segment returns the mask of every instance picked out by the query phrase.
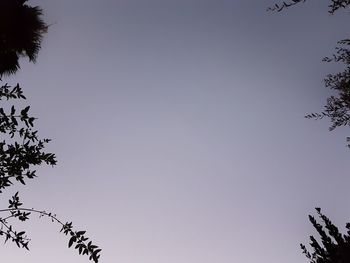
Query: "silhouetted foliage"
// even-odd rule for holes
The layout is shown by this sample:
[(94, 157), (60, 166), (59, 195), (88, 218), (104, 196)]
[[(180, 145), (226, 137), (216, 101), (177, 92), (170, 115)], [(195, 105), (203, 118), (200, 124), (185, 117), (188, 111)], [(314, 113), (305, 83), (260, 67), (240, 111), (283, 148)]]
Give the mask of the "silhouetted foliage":
[[(13, 105), (7, 108), (0, 106), (0, 133), (2, 134), (0, 144), (0, 194), (6, 188), (18, 182), (24, 185), (26, 181), (37, 176), (35, 168), (44, 164), (53, 166), (57, 163), (55, 154), (45, 152), (44, 148), (50, 139), (41, 139), (38, 135), (38, 131), (34, 129), (36, 118), (29, 114), (30, 106), (19, 110)], [(19, 57), (26, 56), (34, 63), (41, 44), (42, 35), (48, 28), (41, 18), (42, 10), (38, 7), (31, 7), (25, 4), (26, 0), (0, 0), (0, 76), (14, 74), (19, 68)], [(80, 254), (88, 255), (90, 260), (98, 263), (101, 250), (85, 236), (86, 231), (77, 231), (73, 230), (72, 222), (62, 223), (55, 214), (32, 208), (24, 208), (17, 193), (9, 201), (7, 209), (0, 209), (0, 236), (5, 237), (5, 243), (10, 240), (18, 246), (29, 250), (29, 239), (24, 231), (16, 231), (11, 223), (14, 218), (24, 222), (33, 214), (37, 214), (41, 217), (47, 217), (53, 222), (58, 223), (61, 227), (60, 231), (69, 236), (68, 247), (74, 247)], [(26, 99), (19, 84), (11, 88), (7, 83), (0, 86), (0, 101)]]
[(19, 62), (19, 58), (23, 56), (28, 56), (29, 60), (35, 62), (40, 46), (43, 34), (47, 31), (47, 26), (42, 19), (42, 10), (38, 7), (32, 7), (25, 4), (27, 0), (1, 0), (0, 3), (0, 77), (5, 74), (14, 74), (20, 67)]
[[(36, 118), (29, 114), (29, 105), (18, 112), (14, 106), (10, 106), (8, 110), (0, 107), (0, 132), (2, 135), (2, 141), (0, 141), (0, 193), (6, 188), (17, 182), (24, 184), (26, 180), (36, 178), (36, 172), (35, 167), (45, 164), (54, 166), (56, 163), (56, 156), (52, 153), (44, 152), (45, 145), (51, 140), (47, 139), (40, 139), (38, 136), (38, 131), (33, 129)], [(5, 242), (10, 240), (17, 244), (18, 247), (28, 249), (29, 238), (26, 236), (25, 231), (15, 231), (9, 220), (16, 218), (21, 221), (26, 221), (33, 212), (43, 216), (49, 217), (52, 221), (61, 224), (61, 232), (70, 236), (68, 246), (71, 247), (74, 243), (74, 248), (78, 250), (79, 254), (88, 255), (90, 259), (97, 263), (100, 256), (101, 249), (91, 243), (85, 235), (85, 231), (73, 231), (72, 222), (63, 223), (53, 214), (31, 208), (23, 208), (17, 192), (9, 201), (9, 206), (5, 209), (0, 209), (1, 214), (8, 214), (4, 217), (0, 217), (0, 235), (5, 236)], [(18, 84), (13, 88), (6, 84), (0, 87), (0, 100), (25, 99), (22, 90)]]
[(332, 124), (329, 130), (333, 130), (337, 127), (342, 126), (346, 126), (350, 125), (350, 50), (346, 47), (350, 47), (350, 39), (346, 39), (338, 42), (343, 47), (337, 47), (336, 53), (331, 58), (327, 57), (322, 60), (329, 62), (341, 62), (346, 65), (346, 69), (344, 71), (334, 74), (329, 74), (325, 80), (325, 86), (335, 91), (336, 91), (337, 96), (331, 96), (327, 99), (327, 103), (323, 112), (321, 113), (315, 113), (307, 115), (306, 118), (310, 118), (319, 119), (326, 117), (330, 118)]
[(45, 211), (40, 211), (33, 208), (23, 208), (21, 203), (17, 192), (9, 201), (9, 205), (7, 209), (0, 210), (0, 212), (9, 214), (4, 218), (0, 218), (1, 227), (0, 228), (0, 236), (5, 236), (5, 244), (9, 239), (13, 242), (19, 247), (29, 250), (28, 246), (30, 239), (26, 235), (25, 231), (18, 232), (8, 223), (10, 219), (15, 218), (21, 221), (25, 221), (29, 219), (29, 216), (33, 213), (39, 214), (39, 217), (48, 217), (53, 222), (55, 222), (61, 225), (61, 229), (60, 232), (70, 236), (68, 247), (72, 247), (74, 244), (74, 248), (78, 250), (79, 254), (88, 255), (90, 260), (92, 260), (97, 263), (100, 257), (100, 249), (90, 241), (88, 237), (85, 236), (86, 231), (73, 231), (73, 227), (72, 222), (68, 222), (64, 223), (58, 219), (56, 214), (49, 213)]
[[(308, 0), (293, 0), (286, 2), (284, 0), (281, 4), (277, 4), (277, 3), (273, 6), (268, 8), (267, 10), (270, 11), (277, 11), (279, 12), (289, 7), (302, 3), (306, 2)], [(349, 5), (350, 5), (350, 0), (330, 0), (329, 8), (328, 12), (331, 14), (333, 14), (340, 9), (345, 8)]]
[[(345, 65), (345, 69), (339, 73), (333, 74), (328, 74), (324, 81), (326, 87), (336, 92), (335, 95), (333, 95), (328, 98), (323, 112), (319, 113), (314, 113), (306, 115), (305, 118), (310, 119), (321, 119), (325, 117), (329, 118), (331, 122), (331, 125), (329, 129), (331, 131), (340, 126), (350, 126), (350, 39), (345, 39), (338, 42), (339, 47), (336, 47), (336, 52), (330, 57), (326, 57), (322, 60), (325, 62), (340, 62)], [(350, 5), (350, 0), (330, 0), (328, 13), (332, 15), (338, 10), (346, 8)], [(280, 12), (287, 8), (308, 1), (306, 0), (290, 0), (292, 1), (280, 3), (268, 8), (269, 11), (275, 11)], [(350, 147), (350, 137), (347, 137), (348, 147)]]
[[(55, 154), (43, 152), (45, 144), (50, 141), (47, 139), (38, 139), (38, 131), (33, 130), (35, 118), (29, 115), (30, 106), (28, 106), (18, 112), (13, 105), (7, 112), (4, 108), (0, 108), (0, 131), (3, 135), (3, 139), (0, 143), (0, 193), (7, 187), (13, 184), (13, 180), (19, 181), (20, 183), (25, 184), (25, 180), (34, 178), (36, 174), (35, 166), (38, 166), (42, 164), (55, 165), (56, 161)], [(4, 98), (8, 100), (11, 99), (25, 99), (19, 84), (12, 88), (6, 84), (0, 88), (0, 101)]]
[(321, 225), (313, 216), (309, 215), (309, 219), (311, 223), (316, 230), (320, 237), (319, 236), (320, 243), (314, 236), (310, 236), (310, 245), (312, 250), (313, 251), (309, 252), (305, 245), (301, 244), (300, 245), (303, 252), (310, 262), (311, 263), (346, 263), (350, 262), (350, 223), (346, 223), (347, 234), (341, 234), (338, 229), (331, 221), (328, 217), (321, 213), (321, 208), (316, 208), (317, 213), (319, 217), (322, 221)]

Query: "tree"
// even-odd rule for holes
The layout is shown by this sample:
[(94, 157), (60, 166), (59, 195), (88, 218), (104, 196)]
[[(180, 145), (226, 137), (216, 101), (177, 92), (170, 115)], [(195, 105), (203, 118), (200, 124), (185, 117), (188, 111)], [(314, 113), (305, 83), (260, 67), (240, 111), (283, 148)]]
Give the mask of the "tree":
[[(340, 46), (336, 48), (336, 52), (331, 58), (325, 57), (322, 61), (329, 62), (340, 62), (344, 63), (345, 67), (344, 71), (334, 74), (329, 74), (325, 79), (325, 86), (335, 91), (336, 95), (328, 98), (323, 112), (319, 113), (313, 113), (305, 116), (306, 118), (321, 119), (325, 117), (330, 118), (332, 124), (329, 129), (332, 130), (340, 126), (350, 126), (350, 39), (345, 39), (337, 42)], [(346, 223), (347, 234), (342, 234), (337, 227), (333, 224), (329, 218), (322, 213), (320, 208), (316, 208), (317, 213), (322, 222), (320, 224), (313, 216), (309, 215), (309, 220), (319, 235), (320, 243), (314, 236), (310, 236), (310, 244), (312, 251), (310, 252), (304, 244), (300, 244), (302, 251), (311, 263), (345, 263), (350, 262), (350, 223)], [(350, 4), (350, 0), (330, 0), (328, 13), (332, 15), (337, 11), (343, 8), (347, 8)], [(307, 1), (305, 0), (292, 0), (289, 2), (284, 2), (281, 4), (276, 4), (272, 7), (268, 8), (269, 11), (275, 11), (280, 12), (287, 8)], [(349, 136), (347, 141), (350, 142)]]
[[(335, 95), (330, 96), (327, 100), (324, 110), (320, 113), (314, 113), (304, 116), (309, 119), (316, 119), (329, 118), (331, 122), (329, 129), (331, 131), (338, 127), (345, 126), (350, 126), (350, 39), (344, 39), (339, 41), (338, 42), (338, 47), (336, 47), (336, 52), (330, 57), (326, 57), (322, 60), (325, 62), (340, 62), (344, 64), (345, 68), (343, 71), (335, 74), (329, 74), (324, 80), (326, 87), (334, 91)], [(332, 15), (338, 10), (346, 8), (350, 6), (350, 0), (330, 0), (328, 13)], [(267, 9), (270, 11), (275, 11), (280, 12), (285, 9), (303, 2), (307, 0), (293, 0), (289, 2), (284, 2), (281, 4), (277, 4)], [(347, 137), (348, 147), (350, 147), (350, 137)]]
[(311, 263), (343, 263), (350, 262), (350, 223), (346, 223), (347, 234), (341, 234), (338, 229), (331, 221), (328, 217), (321, 213), (321, 208), (316, 208), (317, 213), (323, 224), (323, 225), (318, 222), (313, 216), (309, 215), (309, 219), (311, 223), (318, 233), (319, 234), (321, 243), (313, 236), (310, 236), (310, 245), (312, 249), (312, 253), (308, 251), (305, 245), (301, 244), (300, 245), (303, 252)]
[[(37, 130), (33, 130), (36, 118), (29, 114), (30, 105), (18, 111), (13, 105), (7, 109), (0, 106), (0, 132), (2, 136), (0, 143), (0, 194), (6, 188), (12, 186), (16, 182), (23, 184), (28, 180), (37, 177), (35, 167), (42, 165), (56, 165), (56, 154), (44, 152), (45, 146), (50, 140), (40, 138)], [(31, 7), (24, 4), (25, 0), (0, 0), (0, 75), (7, 74), (14, 74), (19, 68), (19, 56), (28, 56), (30, 60), (34, 62), (39, 50), (42, 36), (47, 27), (41, 18), (42, 10), (38, 7)], [(77, 249), (79, 254), (88, 255), (90, 259), (97, 263), (100, 257), (100, 249), (85, 236), (86, 231), (77, 231), (73, 230), (72, 222), (63, 223), (54, 213), (24, 207), (20, 200), (17, 192), (10, 198), (8, 207), (0, 210), (0, 236), (5, 237), (5, 242), (12, 241), (19, 247), (29, 249), (29, 239), (24, 231), (16, 231), (11, 223), (15, 219), (26, 222), (32, 214), (37, 214), (41, 217), (47, 217), (61, 226), (61, 232), (70, 237), (68, 246)], [(19, 84), (12, 87), (7, 84), (0, 85), (0, 101), (26, 99)]]
[(28, 57), (30, 61), (35, 62), (37, 56), (39, 51), (43, 34), (47, 31), (48, 27), (42, 19), (41, 20), (42, 10), (38, 7), (32, 7), (25, 4), (28, 0), (1, 0), (0, 5), (0, 77), (5, 74), (9, 75), (15, 73), (20, 68), (19, 63), (19, 57)]

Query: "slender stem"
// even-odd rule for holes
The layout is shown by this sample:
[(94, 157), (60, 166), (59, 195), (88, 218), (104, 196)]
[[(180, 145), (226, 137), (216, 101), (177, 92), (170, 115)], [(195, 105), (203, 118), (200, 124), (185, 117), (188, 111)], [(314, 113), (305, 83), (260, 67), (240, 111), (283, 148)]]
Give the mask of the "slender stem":
[(0, 220), (2, 221), (6, 221), (6, 220), (11, 218), (15, 216), (13, 215), (11, 215), (5, 218), (1, 218)]
[(37, 213), (43, 215), (45, 215), (51, 218), (63, 226), (65, 225), (56, 217), (56, 216), (51, 213), (47, 213), (47, 212), (34, 209), (24, 208), (10, 208), (6, 209), (2, 209), (1, 208), (0, 213), (3, 212), (20, 211), (24, 211)]

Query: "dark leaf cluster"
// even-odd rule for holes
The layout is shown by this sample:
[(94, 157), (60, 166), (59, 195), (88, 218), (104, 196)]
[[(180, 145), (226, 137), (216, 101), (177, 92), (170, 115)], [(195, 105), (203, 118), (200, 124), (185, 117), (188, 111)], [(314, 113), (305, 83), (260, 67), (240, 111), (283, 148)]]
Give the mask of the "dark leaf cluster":
[[(274, 6), (268, 8), (267, 10), (270, 11), (275, 11), (280, 12), (285, 9), (292, 6), (297, 5), (297, 4), (306, 2), (308, 0), (292, 0), (287, 2), (283, 1), (283, 2), (279, 4), (275, 4)], [(329, 14), (333, 14), (340, 9), (346, 8), (346, 7), (350, 5), (350, 0), (331, 0), (329, 6), (328, 4), (329, 9), (328, 12)]]
[(7, 225), (7, 221), (0, 219), (1, 224), (0, 231), (0, 236), (5, 236), (5, 243), (9, 240), (10, 240), (15, 243), (18, 247), (21, 247), (26, 249), (29, 250), (29, 249), (28, 245), (30, 240), (29, 240), (24, 231), (18, 232), (17, 232), (13, 230), (11, 225)]
[(26, 99), (26, 98), (23, 94), (23, 92), (18, 83), (13, 89), (12, 87), (7, 84), (5, 84), (0, 87), (0, 100), (7, 99), (7, 100), (12, 99)]
[(293, 6), (301, 2), (305, 2), (307, 0), (292, 0), (289, 2), (285, 2), (283, 1), (282, 3), (278, 4), (277, 3), (271, 7), (269, 7), (268, 6), (267, 11), (275, 11), (279, 12), (285, 9), (286, 8)]
[(322, 213), (320, 208), (316, 208), (317, 213), (322, 222), (320, 224), (313, 216), (309, 215), (309, 219), (311, 223), (316, 230), (319, 235), (319, 242), (314, 236), (310, 236), (310, 242), (311, 252), (307, 249), (305, 245), (301, 244), (300, 245), (303, 252), (310, 262), (311, 263), (343, 263), (350, 262), (350, 223), (346, 223), (347, 232), (346, 234), (342, 234), (329, 218)]
[(19, 247), (25, 248), (25, 249), (29, 250), (28, 244), (29, 244), (30, 239), (26, 236), (25, 231), (19, 231), (19, 232), (14, 230), (12, 225), (9, 224), (9, 220), (12, 218), (16, 218), (21, 221), (25, 221), (29, 219), (30, 212), (26, 211), (20, 211), (22, 204), (19, 199), (18, 192), (9, 200), (9, 204), (8, 209), (0, 210), (2, 212), (8, 212), (8, 216), (4, 218), (0, 218), (0, 222), (1, 226), (0, 231), (0, 235), (4, 235), (5, 237), (5, 243), (10, 240), (11, 241), (15, 243)]
[(5, 74), (13, 74), (20, 68), (19, 63), (19, 58), (25, 56), (29, 58), (29, 60), (35, 62), (40, 46), (43, 34), (47, 31), (47, 26), (42, 19), (42, 10), (38, 7), (33, 7), (26, 4), (27, 0), (1, 0), (0, 3), (0, 77)]
[(92, 244), (92, 243), (85, 235), (86, 231), (73, 231), (72, 228), (73, 230), (72, 222), (68, 222), (63, 225), (61, 230), (65, 235), (69, 235), (70, 237), (68, 244), (68, 248), (69, 247), (75, 246), (73, 247), (78, 250), (79, 254), (85, 255), (85, 254), (89, 256), (89, 259), (95, 261), (93, 262), (98, 263), (98, 261), (100, 257), (100, 253), (101, 249), (98, 248), (98, 246)]
[(47, 31), (47, 26), (42, 19), (42, 10), (38, 7), (33, 7), (25, 4), (27, 0), (1, 0), (0, 3), (0, 77), (4, 74), (14, 74), (20, 67), (18, 61), (20, 57), (27, 56), (29, 60), (35, 62), (37, 56), (40, 48), (40, 45), (43, 34)]
[(322, 113), (315, 113), (304, 116), (309, 119), (320, 119), (326, 117), (330, 119), (331, 123), (330, 130), (333, 130), (338, 127), (350, 125), (350, 39), (346, 39), (338, 42), (340, 46), (336, 48), (336, 53), (331, 57), (327, 57), (322, 60), (328, 62), (339, 62), (344, 64), (346, 68), (342, 71), (334, 74), (329, 74), (325, 79), (325, 86), (331, 90), (335, 91), (335, 95), (329, 97)]
[[(13, 105), (7, 112), (4, 108), (0, 108), (0, 131), (3, 135), (3, 139), (0, 143), (0, 192), (5, 188), (13, 184), (14, 180), (24, 184), (26, 179), (31, 179), (36, 177), (36, 170), (33, 168), (42, 164), (55, 165), (56, 163), (56, 156), (52, 153), (44, 152), (44, 146), (50, 141), (47, 139), (40, 139), (38, 136), (38, 131), (33, 130), (35, 118), (29, 115), (30, 106), (28, 106), (18, 112)], [(18, 84), (12, 89), (6, 84), (0, 88), (0, 99), (25, 99)]]

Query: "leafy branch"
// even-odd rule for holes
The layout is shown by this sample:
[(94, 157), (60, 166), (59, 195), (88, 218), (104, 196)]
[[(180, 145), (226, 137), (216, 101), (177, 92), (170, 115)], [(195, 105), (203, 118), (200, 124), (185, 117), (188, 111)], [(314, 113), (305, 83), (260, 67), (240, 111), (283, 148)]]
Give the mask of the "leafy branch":
[[(272, 7), (267, 8), (267, 11), (273, 11), (280, 12), (284, 10), (285, 9), (298, 4), (306, 2), (308, 0), (292, 0), (288, 2), (283, 1), (282, 3), (273, 5)], [(349, 4), (350, 6), (350, 0), (331, 0), (331, 2), (328, 6), (329, 8), (328, 13), (332, 15), (333, 14), (340, 9), (346, 8)]]
[(0, 213), (5, 213), (9, 214), (5, 217), (0, 217), (0, 236), (5, 235), (5, 243), (9, 240), (13, 242), (19, 247), (29, 250), (29, 246), (30, 239), (26, 236), (26, 232), (22, 231), (18, 232), (14, 230), (12, 226), (8, 224), (8, 221), (13, 218), (16, 218), (21, 221), (25, 221), (29, 219), (29, 216), (33, 213), (39, 214), (39, 217), (46, 217), (50, 218), (52, 222), (55, 222), (62, 226), (60, 232), (62, 232), (66, 235), (70, 236), (68, 247), (73, 247), (78, 250), (79, 254), (85, 255), (85, 254), (89, 256), (89, 259), (97, 263), (100, 257), (100, 253), (101, 249), (90, 241), (88, 237), (85, 236), (86, 231), (74, 231), (73, 228), (72, 222), (68, 222), (64, 223), (59, 219), (58, 219), (56, 214), (50, 213), (45, 211), (37, 210), (33, 208), (23, 208), (21, 203), (17, 192), (9, 201), (9, 205), (7, 209), (1, 209)]
[[(327, 99), (327, 103), (324, 107), (324, 111), (320, 113), (314, 113), (306, 115), (305, 118), (310, 119), (321, 119), (325, 117), (329, 118), (331, 122), (331, 125), (329, 129), (331, 131), (338, 127), (350, 125), (350, 48), (350, 39), (345, 39), (338, 42), (340, 46), (336, 48), (336, 53), (331, 57), (326, 57), (322, 60), (325, 62), (339, 62), (345, 64), (346, 68), (341, 72), (334, 74), (328, 74), (324, 81), (326, 87), (336, 92), (336, 95), (331, 96)], [(350, 142), (350, 138), (348, 136), (347, 141)], [(350, 147), (350, 144), (347, 145)]]
[[(33, 129), (36, 118), (31, 116), (29, 112), (30, 108), (29, 105), (18, 112), (14, 105), (7, 110), (0, 107), (0, 131), (3, 135), (3, 139), (0, 143), (0, 193), (6, 188), (12, 185), (16, 181), (25, 184), (26, 179), (32, 179), (36, 177), (36, 172), (35, 167), (44, 164), (53, 166), (57, 163), (55, 154), (44, 152), (45, 145), (51, 141), (48, 139), (40, 139), (38, 136), (38, 131)], [(86, 231), (77, 231), (73, 230), (72, 222), (64, 223), (60, 220), (54, 214), (32, 208), (23, 208), (17, 193), (9, 200), (9, 205), (7, 209), (0, 210), (0, 213), (8, 214), (4, 217), (0, 217), (0, 236), (5, 236), (5, 243), (10, 240), (18, 246), (29, 250), (28, 245), (30, 240), (26, 235), (25, 231), (15, 231), (9, 221), (15, 218), (21, 221), (26, 221), (32, 213), (39, 214), (39, 217), (47, 217), (61, 226), (61, 232), (70, 237), (67, 247), (73, 247), (78, 250), (79, 254), (88, 255), (89, 259), (97, 263), (100, 257), (100, 248), (92, 243), (85, 235)], [(21, 88), (18, 84), (13, 88), (7, 84), (0, 87), (0, 100), (22, 99), (26, 99)]]
[(275, 11), (280, 12), (286, 8), (293, 6), (300, 3), (301, 2), (306, 2), (306, 0), (292, 0), (289, 2), (284, 2), (284, 0), (281, 4), (277, 4), (277, 2), (274, 6), (270, 7), (267, 8), (267, 11)]
[[(29, 106), (17, 112), (14, 106), (12, 106), (7, 114), (5, 108), (0, 108), (0, 132), (5, 135), (0, 143), (0, 193), (7, 187), (13, 184), (13, 179), (25, 185), (25, 179), (31, 179), (36, 177), (36, 170), (32, 168), (43, 164), (53, 165), (57, 164), (56, 157), (53, 153), (47, 153), (43, 151), (44, 147), (51, 140), (47, 139), (40, 139), (38, 136), (38, 131), (33, 130), (35, 118), (29, 115)], [(18, 84), (13, 88), (6, 84), (0, 87), (0, 99), (25, 99), (22, 90)]]

